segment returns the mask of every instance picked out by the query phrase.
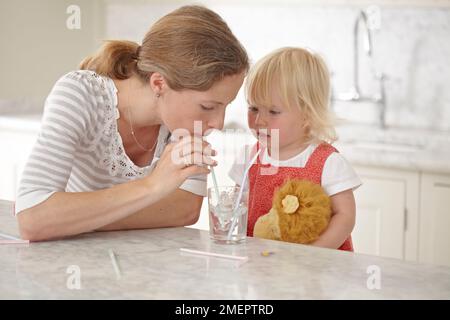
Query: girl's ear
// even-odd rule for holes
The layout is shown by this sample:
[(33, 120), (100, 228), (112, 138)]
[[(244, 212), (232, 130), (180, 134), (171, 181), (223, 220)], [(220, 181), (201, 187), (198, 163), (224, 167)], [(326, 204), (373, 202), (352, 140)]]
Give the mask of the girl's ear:
[(309, 120), (306, 115), (302, 115), (301, 117), (303, 125), (302, 124), (303, 129), (305, 129), (309, 128), (310, 124)]
[(159, 96), (163, 94), (163, 93), (166, 89), (166, 83), (164, 77), (164, 76), (157, 72), (153, 72), (155, 73), (152, 73), (149, 79), (149, 82), (150, 86), (155, 94), (155, 95)]
[(306, 136), (310, 136), (311, 134), (311, 130), (310, 121), (305, 117), (304, 116), (303, 124), (303, 128), (302, 128), (305, 135)]

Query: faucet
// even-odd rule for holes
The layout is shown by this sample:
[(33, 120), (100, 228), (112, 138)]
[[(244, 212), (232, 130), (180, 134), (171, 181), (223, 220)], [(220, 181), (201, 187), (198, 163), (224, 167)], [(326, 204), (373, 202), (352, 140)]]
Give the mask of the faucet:
[(372, 55), (372, 39), (371, 32), (368, 26), (368, 20), (367, 15), (364, 11), (360, 11), (360, 13), (357, 17), (354, 26), (354, 47), (353, 58), (354, 62), (353, 79), (353, 85), (351, 89), (354, 94), (354, 96), (357, 100), (361, 96), (360, 92), (359, 83), (359, 37), (358, 37), (360, 22), (364, 22), (365, 31), (366, 29), (364, 40), (365, 38), (365, 49), (366, 53), (370, 58)]
[(373, 49), (372, 34), (368, 22), (368, 17), (365, 11), (361, 10), (355, 20), (353, 31), (353, 74), (352, 85), (347, 93), (342, 93), (332, 98), (333, 100), (344, 101), (368, 101), (377, 103), (380, 107), (380, 124), (384, 129), (386, 125), (385, 120), (386, 104), (384, 81), (387, 79), (383, 73), (375, 73), (374, 77), (379, 81), (379, 92), (373, 96), (365, 96), (361, 94), (359, 83), (359, 31), (361, 23), (363, 23), (366, 32), (364, 33), (365, 51), (366, 55), (372, 58)]

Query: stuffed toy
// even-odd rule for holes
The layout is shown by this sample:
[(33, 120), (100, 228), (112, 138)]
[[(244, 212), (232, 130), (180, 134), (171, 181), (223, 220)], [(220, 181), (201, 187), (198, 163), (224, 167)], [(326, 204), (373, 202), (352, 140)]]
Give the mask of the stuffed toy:
[(304, 244), (308, 244), (314, 242), (327, 227), (331, 217), (331, 203), (330, 199), (321, 186), (306, 180), (291, 179), (287, 181), (275, 191), (272, 203), (272, 207), (268, 213), (258, 218), (254, 228), (253, 236), (261, 238)]

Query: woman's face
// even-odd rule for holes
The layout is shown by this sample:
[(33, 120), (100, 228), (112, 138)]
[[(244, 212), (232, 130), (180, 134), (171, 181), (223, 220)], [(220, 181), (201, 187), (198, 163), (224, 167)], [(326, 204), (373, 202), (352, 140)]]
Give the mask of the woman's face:
[(213, 129), (217, 129), (221, 130), (223, 128), (226, 106), (234, 100), (245, 78), (245, 73), (243, 73), (224, 77), (224, 79), (216, 82), (209, 90), (205, 91), (186, 90), (178, 91), (173, 90), (165, 86), (165, 90), (163, 90), (160, 99), (160, 118), (172, 133), (176, 129), (185, 129), (194, 135), (194, 121), (201, 121), (201, 128), (196, 129), (195, 134), (200, 134), (204, 135), (206, 131)]

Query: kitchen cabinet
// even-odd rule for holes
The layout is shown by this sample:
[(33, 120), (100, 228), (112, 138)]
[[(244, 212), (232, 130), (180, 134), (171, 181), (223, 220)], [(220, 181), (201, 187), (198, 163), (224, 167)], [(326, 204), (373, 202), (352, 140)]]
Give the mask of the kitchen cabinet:
[(423, 173), (421, 179), (420, 218), (419, 245), (419, 262), (450, 266), (450, 175), (442, 175)]
[(357, 166), (356, 169), (364, 184), (355, 193), (357, 208), (357, 220), (353, 234), (353, 238), (356, 252), (434, 264), (450, 266), (450, 175), (435, 174), (423, 172), (406, 171)]
[(354, 168), (363, 181), (363, 185), (355, 191), (356, 211), (356, 224), (352, 234), (355, 252), (380, 256), (410, 260), (417, 260), (417, 254), (418, 197), (420, 176), (418, 172), (385, 169), (370, 167), (358, 166)]

